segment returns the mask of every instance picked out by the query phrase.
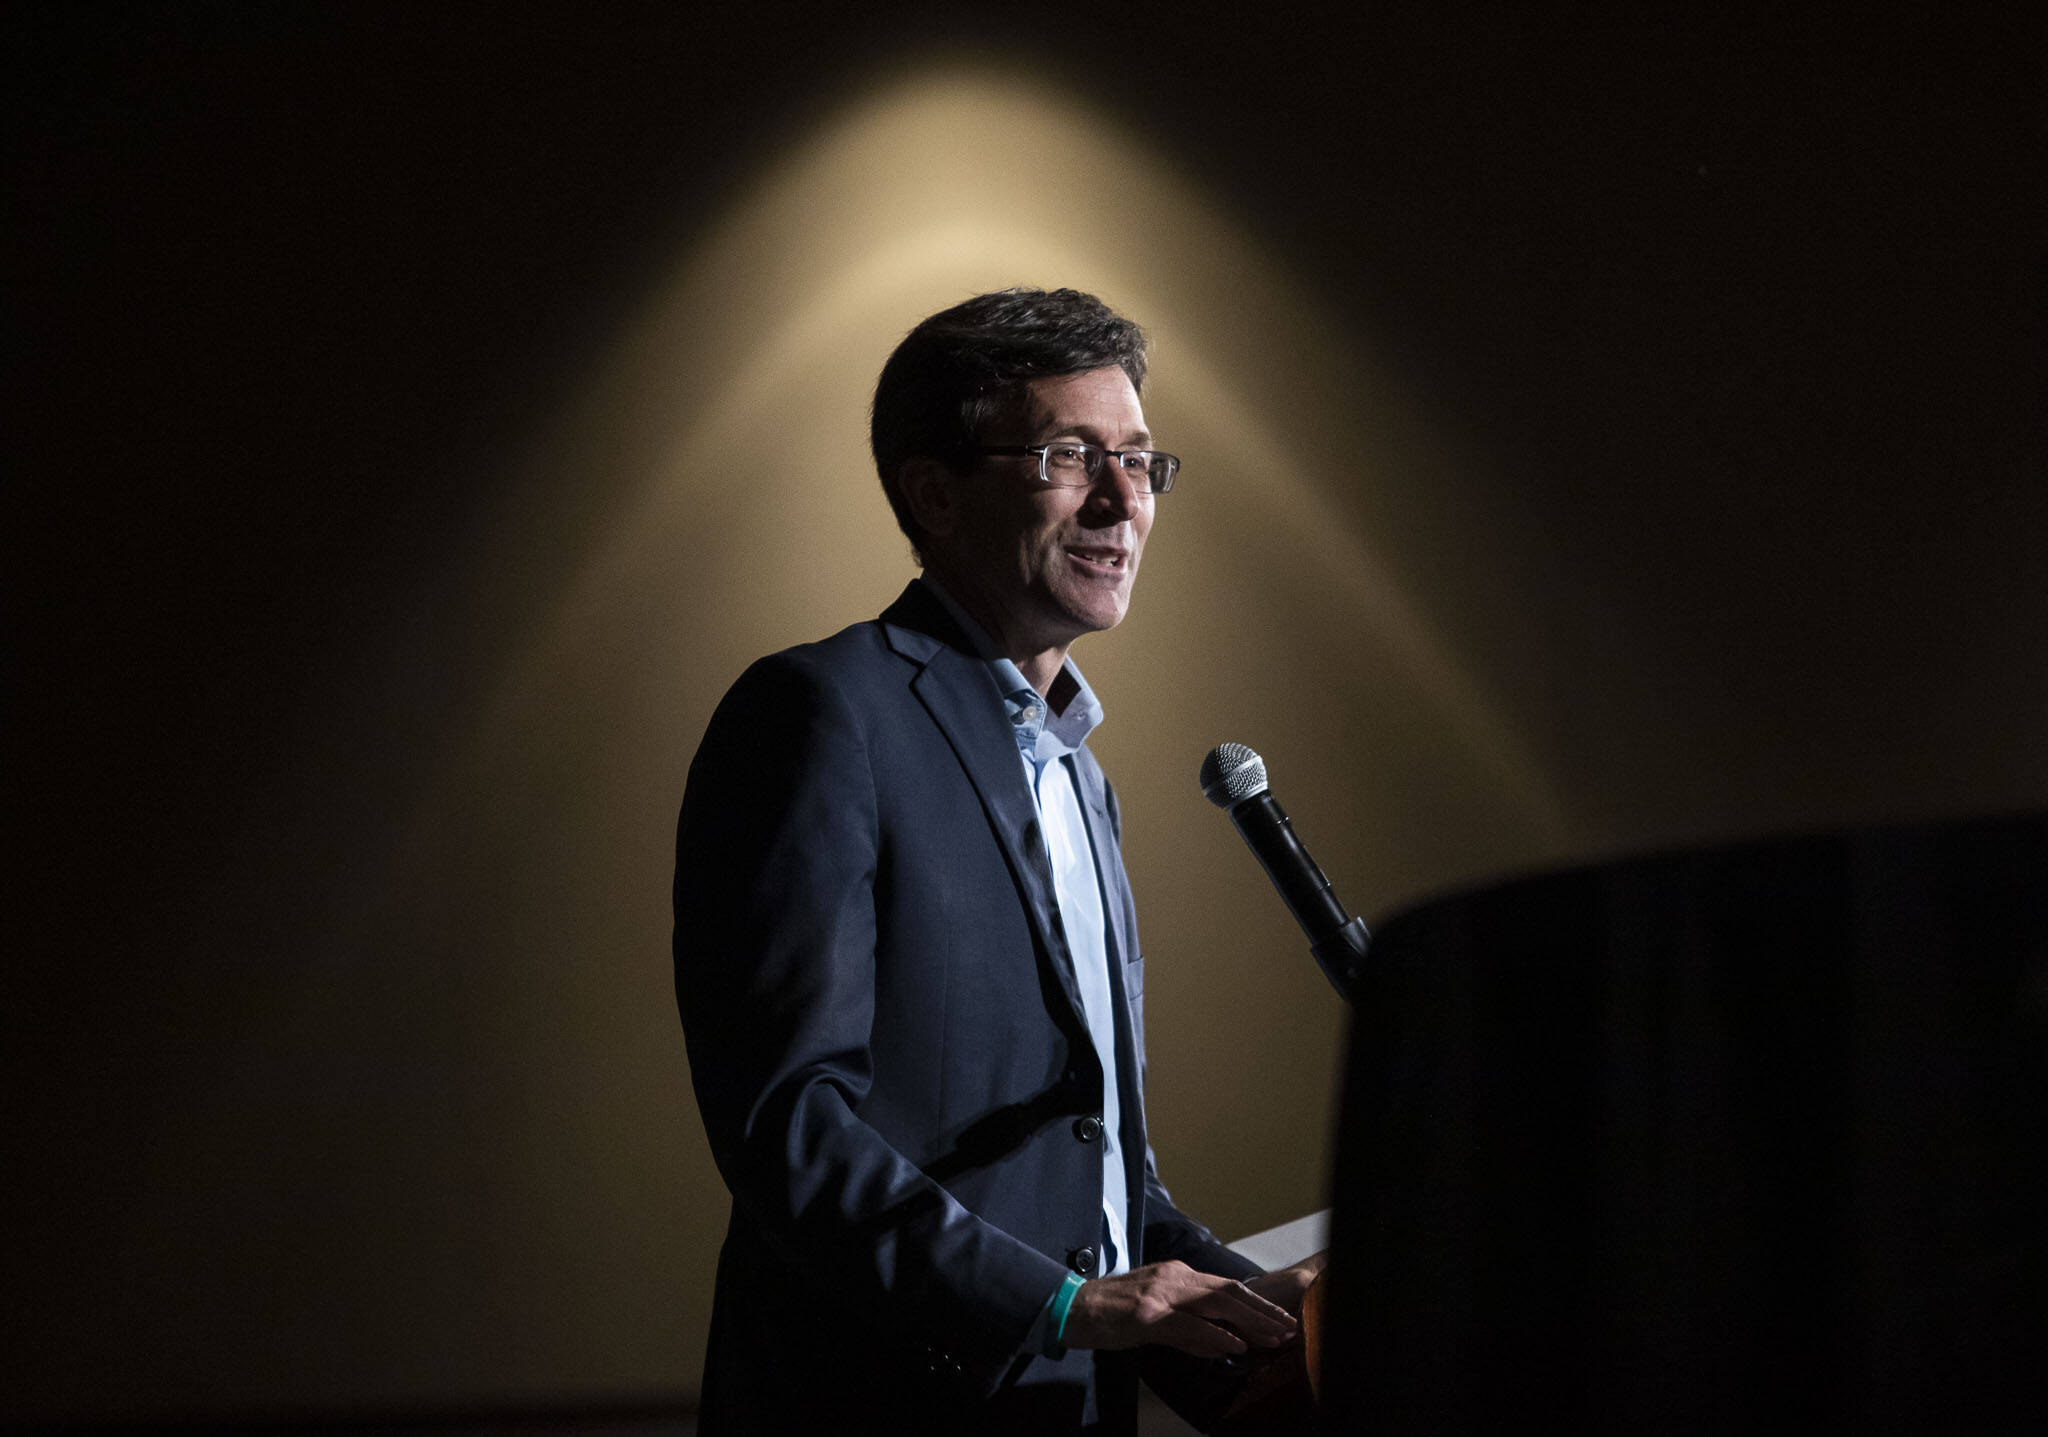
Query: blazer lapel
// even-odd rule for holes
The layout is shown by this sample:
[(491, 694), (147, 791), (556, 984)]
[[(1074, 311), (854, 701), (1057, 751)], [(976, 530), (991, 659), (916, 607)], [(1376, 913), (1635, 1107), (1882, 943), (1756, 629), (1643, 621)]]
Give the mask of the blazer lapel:
[(1084, 746), (1076, 755), (1075, 765), (1084, 811), (1083, 816), (1091, 837), (1096, 869), (1105, 906), (1111, 962), (1118, 968), (1137, 958), (1134, 908), (1108, 808), (1107, 787), (1100, 768)]
[(1028, 919), (1068, 1008), (1067, 1017), (1089, 1050), (1073, 961), (1060, 920), (1045, 840), (1002, 705), (1002, 696), (986, 663), (970, 652), (939, 604), (915, 585), (881, 617), (893, 649), (919, 666), (910, 687), (948, 741), (975, 790), (1024, 901)]

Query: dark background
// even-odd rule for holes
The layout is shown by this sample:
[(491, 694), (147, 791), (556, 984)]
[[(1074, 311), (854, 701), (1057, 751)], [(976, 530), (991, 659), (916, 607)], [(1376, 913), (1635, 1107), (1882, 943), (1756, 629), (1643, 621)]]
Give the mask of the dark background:
[[(1511, 857), (1531, 864), (1755, 831), (2026, 808), (2048, 799), (2048, 506), (2042, 475), (2042, 285), (2048, 240), (2039, 23), (1996, 9), (1888, 14), (1735, 6), (1032, 7), (992, 16), (941, 5), (833, 18), (814, 6), (622, 6), (219, 6), (14, 8), (6, 48), (8, 462), (5, 707), (10, 1060), (9, 1417), (382, 1407), (692, 1389), (710, 1253), (635, 1255), (666, 1214), (621, 1194), (612, 1256), (575, 1291), (552, 1291), (532, 1252), (562, 1242), (501, 1205), (520, 1160), (476, 1155), (464, 1178), (412, 1184), (465, 1134), (484, 1155), (506, 1114), (475, 1070), (526, 1038), (473, 1021), (466, 970), (360, 951), (337, 912), (361, 896), (333, 878), (405, 826), (410, 796), (510, 644), (482, 613), (463, 644), (401, 641), (416, 614), (466, 602), (446, 580), (536, 422), (599, 357), (673, 254), (743, 194), (752, 176), (878, 80), (960, 54), (1084, 95), (1251, 230), (1336, 330), (1366, 337), (1490, 475), (1437, 508), (1437, 543), (1396, 550), (1412, 576), (1456, 566), (1461, 504), (1500, 560), (1442, 614), (1572, 808), (1563, 838)], [(714, 1210), (722, 1200), (692, 1134), (651, 1162), (647, 1187)], [(619, 1098), (622, 1129), (689, 1129), (678, 1041), (660, 1091)], [(282, 1086), (276, 1054), (389, 1022), (409, 1060), (360, 1042)], [(1493, 860), (1405, 869), (1377, 890), (1401, 898), (1474, 876)], [(1330, 497), (1363, 525), (1380, 518), (1369, 483), (1336, 481)], [(1076, 175), (1071, 202), (1115, 206), (1116, 175)], [(280, 987), (310, 984), (348, 1007), (280, 1007)], [(457, 938), (472, 920), (454, 901), (418, 925)], [(1312, 1122), (1291, 1155), (1320, 1163)], [(678, 732), (671, 791), (697, 732)]]

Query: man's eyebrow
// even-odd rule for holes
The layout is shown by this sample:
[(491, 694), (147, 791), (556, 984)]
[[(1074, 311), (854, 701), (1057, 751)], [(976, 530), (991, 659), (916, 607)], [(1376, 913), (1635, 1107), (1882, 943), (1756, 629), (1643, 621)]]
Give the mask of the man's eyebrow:
[[(1082, 436), (1086, 432), (1101, 433), (1092, 426), (1081, 422), (1070, 422), (1056, 418), (1049, 418), (1044, 422), (1033, 427), (1038, 439), (1034, 442), (1041, 442), (1064, 435)], [(1154, 441), (1149, 430), (1141, 426), (1125, 435), (1123, 439), (1110, 442), (1115, 445), (1139, 448), (1149, 447)]]

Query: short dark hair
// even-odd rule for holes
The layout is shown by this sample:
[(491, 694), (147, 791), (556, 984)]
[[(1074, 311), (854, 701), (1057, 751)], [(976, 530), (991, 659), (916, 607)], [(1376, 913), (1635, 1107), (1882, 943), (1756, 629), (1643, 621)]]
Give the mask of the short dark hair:
[(973, 465), (984, 428), (1014, 404), (1029, 381), (1119, 366), (1141, 393), (1147, 365), (1145, 337), (1139, 327), (1091, 295), (1068, 289), (1011, 288), (977, 296), (923, 320), (903, 339), (882, 368), (871, 411), (871, 444), (882, 485), (901, 528), (916, 551), (924, 538), (900, 491), (901, 466), (912, 458), (933, 458), (962, 473)]

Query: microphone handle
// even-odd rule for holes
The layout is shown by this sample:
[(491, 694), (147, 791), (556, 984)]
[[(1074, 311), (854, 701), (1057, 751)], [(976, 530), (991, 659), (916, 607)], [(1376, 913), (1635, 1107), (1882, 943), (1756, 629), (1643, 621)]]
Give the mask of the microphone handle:
[(1342, 999), (1355, 1003), (1363, 989), (1364, 963), (1371, 937), (1364, 920), (1348, 915), (1334, 895), (1329, 880), (1295, 834), (1287, 815), (1266, 789), (1232, 807), (1229, 814), (1309, 940), (1311, 954)]
[(1352, 921), (1332, 892), (1331, 884), (1295, 834), (1288, 816), (1266, 789), (1232, 806), (1230, 817), (1312, 944), (1317, 944), (1333, 936)]

